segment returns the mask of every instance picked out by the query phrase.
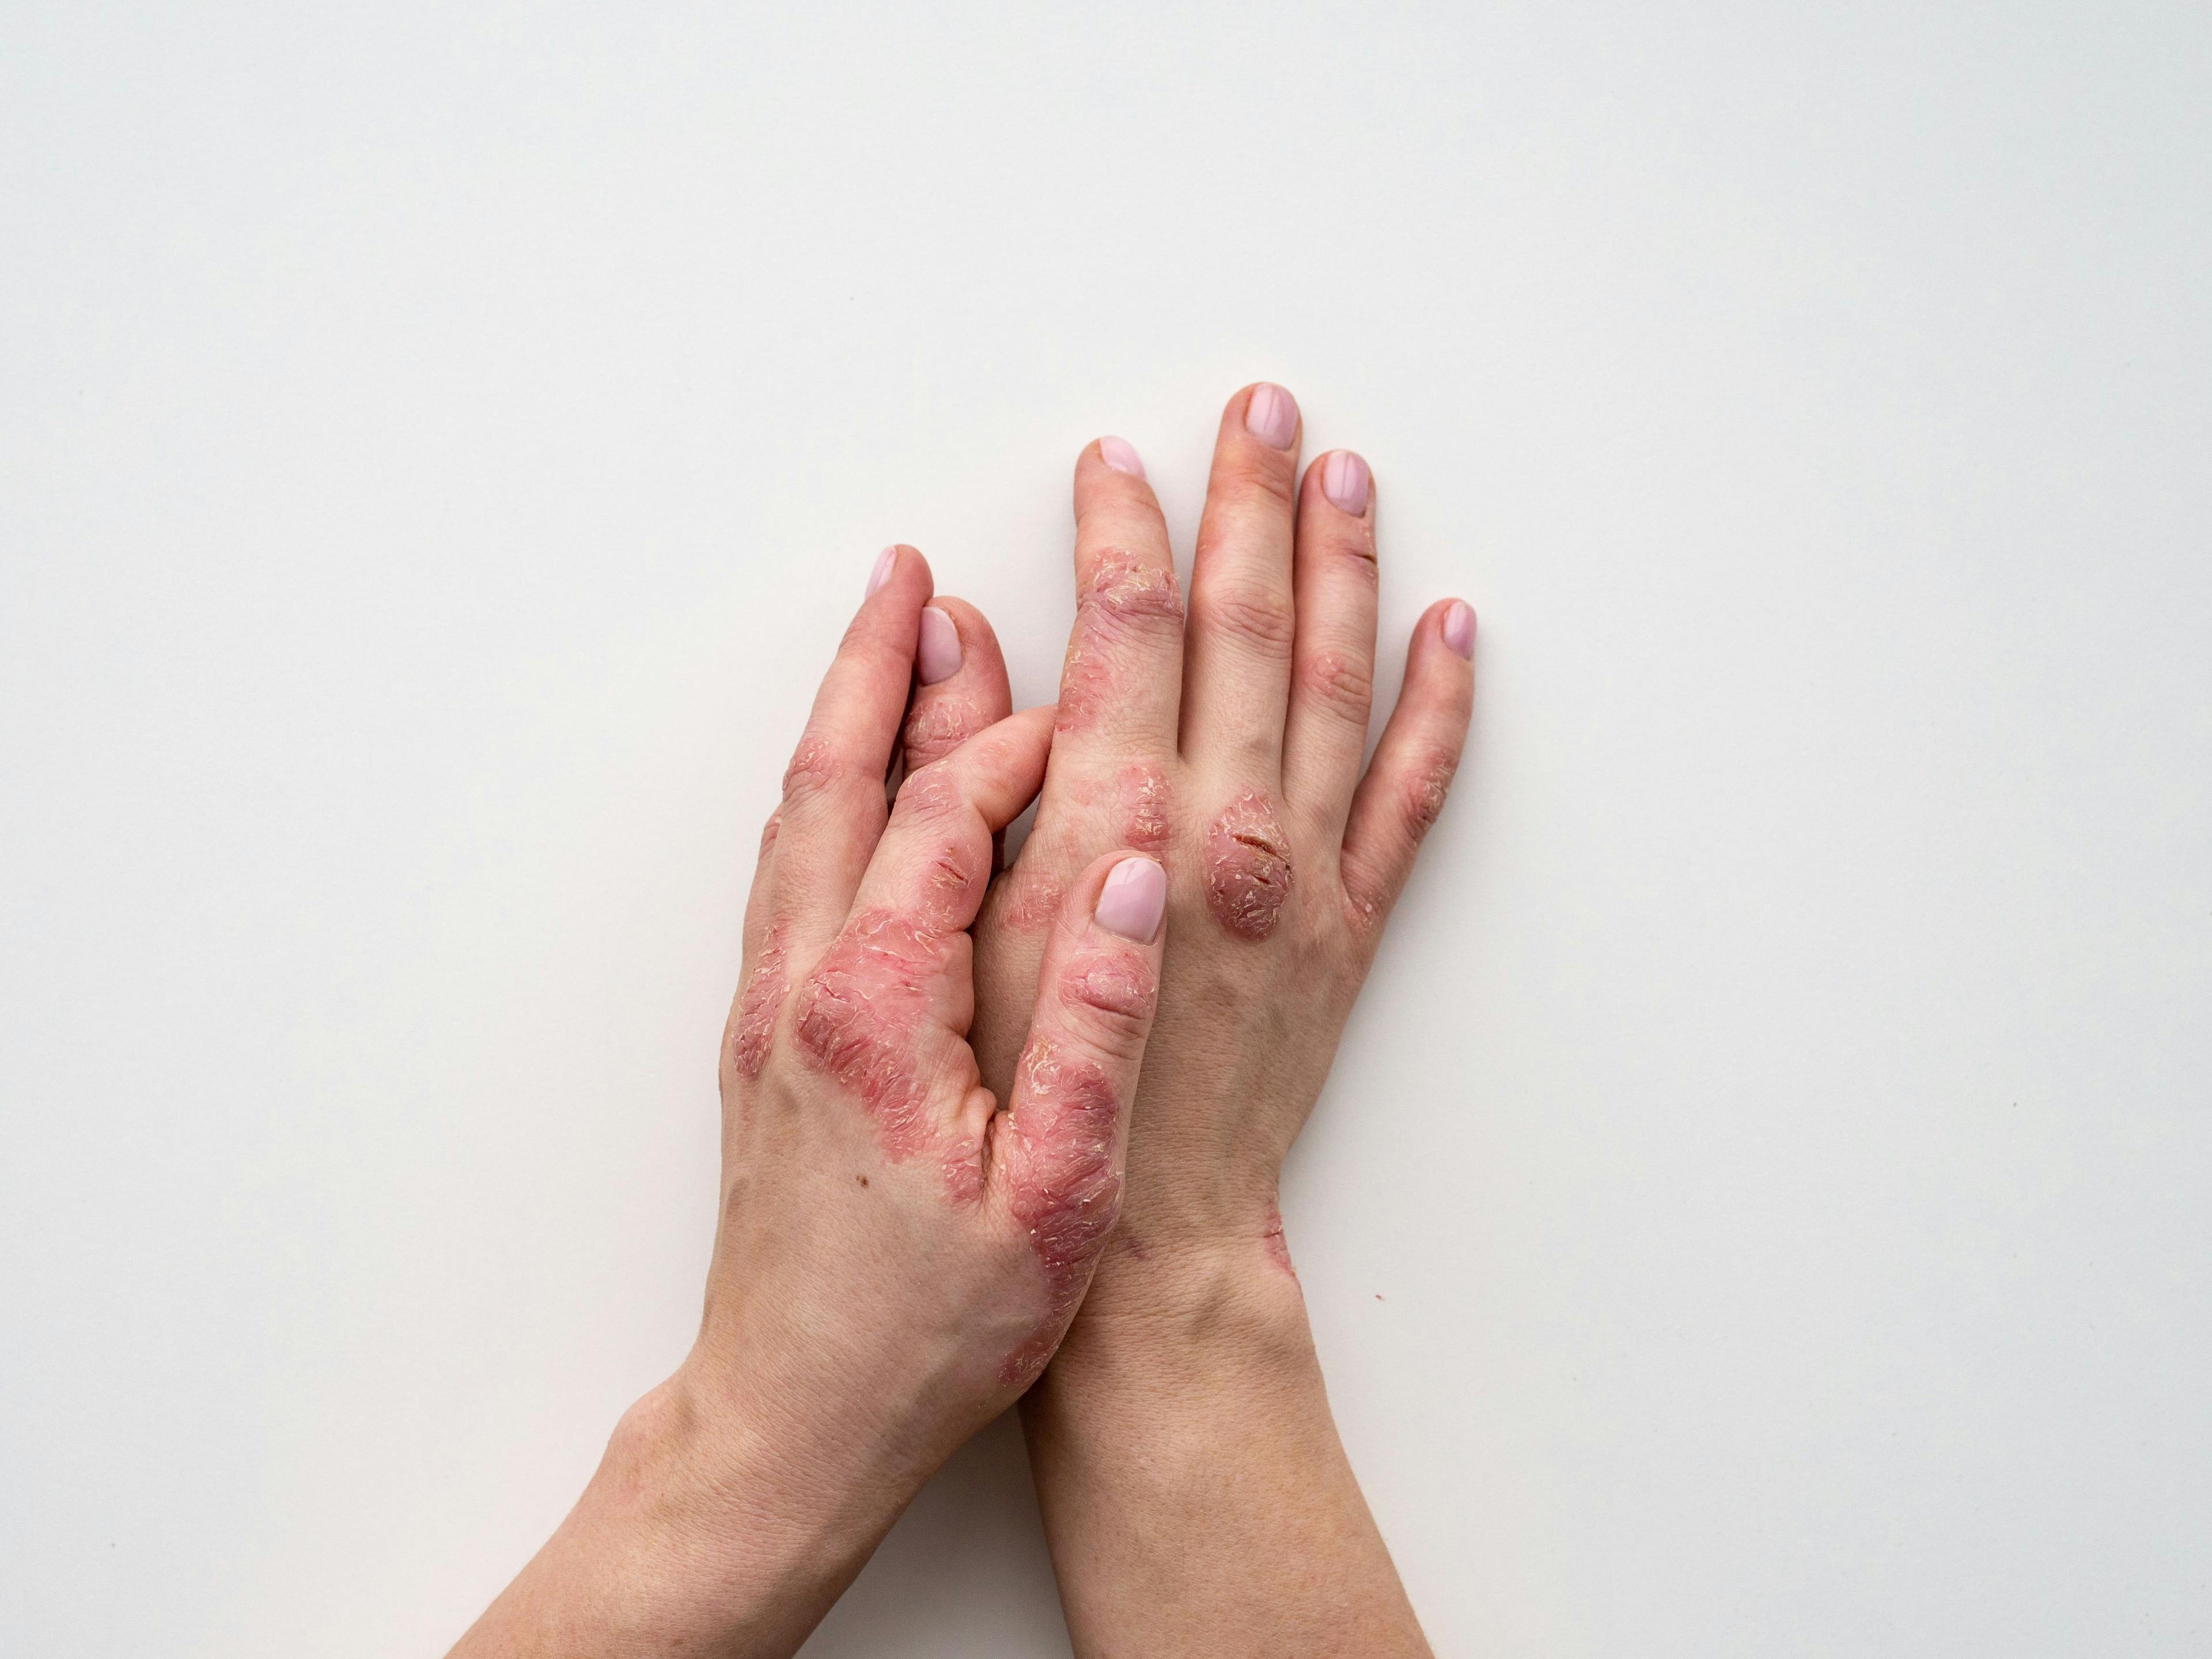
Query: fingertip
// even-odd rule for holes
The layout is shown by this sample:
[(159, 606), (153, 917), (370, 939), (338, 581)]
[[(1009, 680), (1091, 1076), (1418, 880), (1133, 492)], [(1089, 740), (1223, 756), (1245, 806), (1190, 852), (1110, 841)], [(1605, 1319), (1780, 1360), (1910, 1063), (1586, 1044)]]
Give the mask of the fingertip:
[(1092, 919), (1099, 927), (1140, 945), (1150, 945), (1158, 939), (1164, 921), (1168, 887), (1164, 866), (1149, 855), (1135, 853), (1115, 854), (1101, 883), (1092, 909)]
[(916, 675), (921, 685), (933, 685), (950, 678), (960, 670), (964, 657), (959, 631), (953, 617), (943, 608), (933, 605), (921, 611), (916, 652)]
[(925, 556), (909, 544), (895, 543), (884, 548), (878, 555), (865, 588), (863, 605), (887, 589), (915, 589), (913, 598), (917, 605), (928, 599), (933, 590), (933, 574)]
[(1454, 599), (1445, 603), (1439, 618), (1438, 631), (1444, 644), (1463, 659), (1471, 660), (1475, 645), (1477, 618), (1472, 606), (1463, 600)]
[(1142, 480), (1146, 477), (1145, 466), (1134, 447), (1122, 437), (1109, 435), (1097, 440), (1095, 446), (1099, 459), (1109, 470)]
[(1373, 495), (1371, 470), (1363, 457), (1351, 450), (1334, 450), (1317, 459), (1309, 470), (1323, 497), (1334, 509), (1357, 520), (1365, 518)]

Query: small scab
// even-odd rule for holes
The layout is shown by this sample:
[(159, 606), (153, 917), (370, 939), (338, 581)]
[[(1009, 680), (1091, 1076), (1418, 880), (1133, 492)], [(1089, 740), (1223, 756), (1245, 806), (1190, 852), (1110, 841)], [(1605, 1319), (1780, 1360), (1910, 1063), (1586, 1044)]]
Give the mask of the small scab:
[(1271, 1211), (1267, 1226), (1261, 1235), (1261, 1244), (1264, 1254), (1272, 1264), (1295, 1280), (1297, 1276), (1288, 1251), (1282, 1220), (1279, 1211)]
[(1272, 934), (1292, 884), (1293, 874), (1288, 838), (1272, 799), (1263, 793), (1249, 791), (1237, 796), (1209, 824), (1205, 848), (1205, 884), (1209, 908), (1219, 926), (1234, 936), (1255, 942)]

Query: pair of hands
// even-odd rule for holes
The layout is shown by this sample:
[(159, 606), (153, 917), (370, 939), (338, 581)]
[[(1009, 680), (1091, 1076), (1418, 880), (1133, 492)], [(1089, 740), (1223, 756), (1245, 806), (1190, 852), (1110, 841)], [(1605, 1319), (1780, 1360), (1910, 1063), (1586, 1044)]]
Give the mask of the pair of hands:
[[(1104, 1642), (1161, 1592), (1133, 1531), (1190, 1507), (1191, 1490), (1116, 1491), (1173, 1429), (1141, 1403), (1154, 1389), (1203, 1437), (1212, 1385), (1251, 1370), (1282, 1395), (1284, 1431), (1249, 1449), (1295, 1493), (1323, 1495), (1327, 1536), (1353, 1519), (1352, 1558), (1380, 1558), (1377, 1617), (1403, 1605), (1335, 1446), (1304, 1443), (1327, 1419), (1275, 1202), (1280, 1163), (1313, 1105), (1388, 916), (1456, 766), (1471, 706), (1474, 613), (1455, 599), (1432, 605), (1416, 626), (1400, 702), (1364, 767), (1377, 611), (1373, 487), (1364, 460), (1337, 451), (1299, 471), (1300, 416), (1286, 390), (1261, 383), (1232, 397), (1221, 422), (1185, 615), (1163, 517), (1133, 449), (1109, 437), (1085, 450), (1075, 470), (1077, 612), (1056, 708), (1013, 713), (1002, 654), (980, 611), (933, 592), (918, 551), (886, 549), (819, 691), (765, 836), (744, 923), (744, 969), (722, 1050), (723, 1201), (699, 1340), (678, 1374), (628, 1413), (589, 1492), (554, 1540), (463, 1642), (460, 1652), (789, 1652), (802, 1641), (922, 1482), (966, 1437), (1024, 1395), (1033, 1458), (1078, 1645)], [(997, 869), (1000, 834), (1035, 799), (1036, 827), (1012, 866)]]

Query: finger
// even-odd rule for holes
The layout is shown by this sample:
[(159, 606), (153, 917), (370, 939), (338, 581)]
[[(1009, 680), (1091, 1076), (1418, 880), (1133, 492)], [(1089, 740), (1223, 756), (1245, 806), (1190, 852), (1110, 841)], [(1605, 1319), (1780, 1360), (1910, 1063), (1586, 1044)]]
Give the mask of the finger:
[(817, 694), (804, 733), (785, 776), (772, 868), (772, 908), (797, 938), (819, 941), (834, 933), (844, 919), (887, 817), (883, 787), (912, 679), (921, 611), (932, 589), (927, 562), (910, 547), (886, 548), (872, 575), (868, 592)]
[(1353, 801), (1340, 855), (1341, 880), (1352, 915), (1358, 923), (1377, 926), (1388, 915), (1410, 872), (1421, 840), (1440, 814), (1462, 750), (1473, 702), (1475, 614), (1463, 601), (1451, 600), (1434, 605), (1416, 626), (1401, 693)]
[(1291, 688), (1284, 740), (1283, 793), (1291, 810), (1333, 844), (1341, 838), (1360, 772), (1371, 707), (1376, 625), (1377, 584), (1372, 480), (1364, 459), (1350, 451), (1334, 451), (1310, 465), (1300, 492), (1294, 576), (1297, 615)]
[(1185, 652), (1182, 750), (1202, 769), (1270, 788), (1277, 782), (1295, 629), (1291, 574), (1299, 413), (1287, 390), (1261, 382), (1231, 398), (1221, 422), (1194, 565)]
[(939, 596), (921, 613), (916, 657), (916, 684), (902, 728), (905, 770), (915, 773), (944, 757), (971, 737), (1008, 716), (1012, 708), (1005, 659), (991, 626), (980, 611), (963, 600)]
[(1036, 1338), (1008, 1358), (1002, 1380), (1024, 1385), (1042, 1368), (1085, 1291), (1097, 1252), (1118, 1217), (1127, 1116), (1156, 1003), (1164, 940), (1167, 883), (1163, 866), (1142, 854), (1121, 851), (1096, 860), (1073, 885), (1045, 953), (1030, 1040), (1016, 1073), (1007, 1112), (994, 1127), (988, 1177), (1012, 1224), (1025, 1231), (1042, 1268), (1047, 1291)]
[(1180, 698), (1183, 611), (1164, 520), (1134, 449), (1123, 440), (1107, 437), (1087, 447), (1079, 459), (1074, 478), (1076, 617), (1062, 672), (1056, 739), (1082, 769), (1095, 759), (1164, 758), (1173, 754)]
[(927, 933), (943, 934), (963, 931), (974, 921), (993, 870), (993, 838), (1026, 807), (1042, 785), (1051, 739), (1053, 710), (1039, 707), (1003, 720), (904, 781), (857, 894), (854, 915), (894, 915)]

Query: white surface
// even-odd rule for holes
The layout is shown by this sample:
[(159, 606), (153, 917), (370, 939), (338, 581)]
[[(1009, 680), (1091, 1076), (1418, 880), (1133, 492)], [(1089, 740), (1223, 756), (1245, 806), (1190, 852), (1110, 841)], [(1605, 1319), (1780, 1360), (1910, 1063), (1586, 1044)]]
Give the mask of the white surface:
[[(1462, 591), (1485, 618), (1473, 753), (1290, 1174), (1285, 1206), (1346, 1441), (1439, 1651), (1571, 1655), (2185, 1655), (2211, 1644), (2212, 1275), (2212, 14), (2180, 5), (957, 9), (923, 21), (873, 9), (581, 9), (9, 8), (0, 18), (0, 1650), (27, 1656), (381, 1656), (439, 1652), (538, 1542), (580, 1488), (619, 1409), (678, 1358), (694, 1323), (714, 1186), (712, 1064), (750, 848), (813, 680), (880, 544), (904, 537), (998, 620), (1024, 698), (1048, 696), (1067, 611), (1066, 475), (1079, 445), (1116, 430), (1148, 457), (1186, 554), (1219, 402), (1263, 374), (1300, 394), (1314, 444), (1361, 447), (1382, 489), (1389, 688), (1419, 607)], [(1001, 1424), (928, 1492), (809, 1652), (1028, 1656), (1065, 1650), (1016, 1437)]]

